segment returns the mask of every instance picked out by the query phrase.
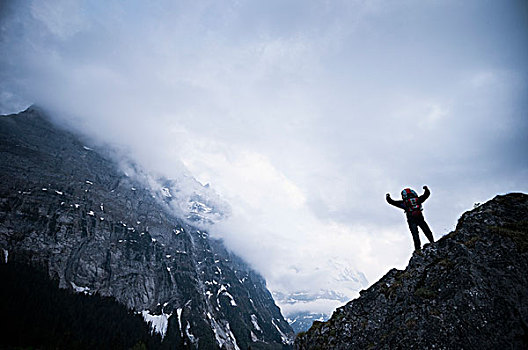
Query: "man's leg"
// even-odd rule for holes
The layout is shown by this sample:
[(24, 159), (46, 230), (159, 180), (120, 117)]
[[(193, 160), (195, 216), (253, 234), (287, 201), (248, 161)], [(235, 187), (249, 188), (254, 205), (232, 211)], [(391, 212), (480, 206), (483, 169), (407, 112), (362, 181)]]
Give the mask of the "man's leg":
[(408, 220), (409, 229), (410, 229), (413, 238), (415, 249), (416, 250), (420, 250), (421, 248), (421, 243), (419, 238), (418, 227), (418, 226), (415, 220)]
[(429, 241), (429, 242), (433, 243), (434, 241), (433, 234), (425, 220), (423, 219), (418, 222), (419, 227), (422, 229), (422, 230), (425, 235)]

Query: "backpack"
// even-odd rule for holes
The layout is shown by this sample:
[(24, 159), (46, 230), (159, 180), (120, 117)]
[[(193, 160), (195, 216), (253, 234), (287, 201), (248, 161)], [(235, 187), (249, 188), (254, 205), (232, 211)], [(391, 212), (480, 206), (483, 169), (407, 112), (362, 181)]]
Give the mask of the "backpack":
[(423, 209), (421, 204), (419, 201), (418, 196), (415, 191), (409, 188), (405, 188), (401, 193), (406, 212), (412, 216), (420, 216)]

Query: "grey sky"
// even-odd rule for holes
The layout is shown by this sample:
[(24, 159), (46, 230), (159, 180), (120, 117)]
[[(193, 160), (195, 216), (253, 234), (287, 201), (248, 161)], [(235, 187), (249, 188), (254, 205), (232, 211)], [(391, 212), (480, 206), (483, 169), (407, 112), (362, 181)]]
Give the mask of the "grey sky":
[(404, 267), (413, 246), (402, 213), (384, 203), (386, 191), (397, 197), (403, 187), (410, 186), (420, 191), (424, 183), (433, 191), (424, 211), (437, 239), (453, 228), (461, 212), (500, 193), (528, 190), (527, 138), (528, 108), (528, 4), (524, 1), (379, 1), (83, 1), (2, 1), (1, 5), (0, 112), (16, 112), (33, 101), (55, 112), (61, 121), (72, 124), (101, 141), (127, 145), (133, 157), (152, 170), (172, 177), (184, 166), (202, 182), (207, 182), (233, 206), (233, 217), (212, 231), (263, 273), (272, 289), (289, 292), (303, 290), (315, 292), (325, 285), (353, 295), (354, 286), (337, 281), (336, 273), (345, 267), (364, 272), (371, 283), (392, 267)]

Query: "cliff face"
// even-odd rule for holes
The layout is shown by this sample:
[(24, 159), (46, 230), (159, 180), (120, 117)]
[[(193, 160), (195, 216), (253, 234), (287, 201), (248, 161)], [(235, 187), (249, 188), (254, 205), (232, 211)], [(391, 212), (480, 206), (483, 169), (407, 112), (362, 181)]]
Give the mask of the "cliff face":
[[(170, 204), (160, 199), (169, 196), (168, 188), (154, 189), (146, 183), (128, 175), (102, 152), (88, 147), (75, 135), (56, 127), (35, 108), (16, 115), (0, 117), (0, 254), (2, 263), (16, 262), (44, 268), (52, 279), (58, 280), (61, 287), (84, 293), (112, 296), (125, 305), (142, 314), (167, 341), (180, 347), (211, 349), (218, 348), (282, 348), (288, 344), (293, 333), (265, 286), (265, 281), (238, 258), (227, 252), (220, 242), (210, 239), (208, 233), (175, 216)], [(193, 221), (199, 221), (201, 211), (210, 212), (205, 203), (192, 203), (205, 211), (193, 208)]]
[(497, 197), (465, 214), (460, 218), (456, 230), (433, 244), (427, 245), (420, 253), (414, 253), (406, 269), (402, 271), (393, 269), (367, 290), (361, 292), (359, 298), (336, 310), (328, 322), (315, 322), (308, 332), (298, 336), (295, 342), (295, 349), (524, 349), (528, 348), (528, 195), (516, 193)]

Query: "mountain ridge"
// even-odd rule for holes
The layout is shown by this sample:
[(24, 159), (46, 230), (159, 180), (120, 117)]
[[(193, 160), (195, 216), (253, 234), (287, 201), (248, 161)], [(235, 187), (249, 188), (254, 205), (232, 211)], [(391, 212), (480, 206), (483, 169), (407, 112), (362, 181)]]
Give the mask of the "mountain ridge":
[(328, 322), (315, 322), (307, 332), (299, 334), (295, 341), (295, 349), (470, 349), (495, 349), (500, 348), (523, 349), (528, 347), (528, 237), (528, 195), (521, 193), (513, 193), (505, 195), (500, 195), (462, 215), (454, 231), (432, 244), (427, 244), (422, 251), (413, 253), (406, 270), (393, 269), (369, 288), (360, 292), (360, 297), (337, 309)]

